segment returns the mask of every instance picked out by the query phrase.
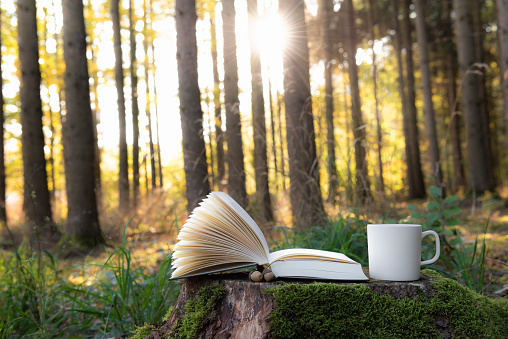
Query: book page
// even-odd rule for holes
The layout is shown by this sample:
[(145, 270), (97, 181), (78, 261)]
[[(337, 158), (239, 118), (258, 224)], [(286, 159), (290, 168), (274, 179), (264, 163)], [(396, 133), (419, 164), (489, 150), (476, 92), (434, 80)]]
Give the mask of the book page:
[(326, 261), (339, 262), (347, 264), (359, 264), (342, 253), (339, 253), (320, 250), (296, 248), (297, 249), (289, 249), (277, 251), (269, 254), (269, 260), (270, 264), (277, 261), (290, 260), (313, 260)]
[(268, 264), (268, 246), (262, 232), (249, 215), (231, 198), (227, 194), (220, 192), (212, 192), (193, 211), (177, 236), (178, 242), (174, 247), (172, 267), (176, 269), (172, 273), (172, 278), (177, 278), (215, 272), (225, 269), (232, 269), (247, 265)]

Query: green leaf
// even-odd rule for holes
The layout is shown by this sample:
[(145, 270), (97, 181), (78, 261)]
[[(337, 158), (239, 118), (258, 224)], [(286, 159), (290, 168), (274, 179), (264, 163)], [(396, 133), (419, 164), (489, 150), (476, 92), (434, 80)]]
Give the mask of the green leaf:
[(445, 225), (448, 226), (454, 226), (461, 225), (463, 221), (458, 218), (447, 218), (446, 221)]
[(429, 212), (428, 214), (427, 212), (425, 216), (429, 224), (431, 224), (439, 218), (441, 216), (437, 213), (435, 212)]
[(450, 196), (449, 196), (444, 199), (444, 202), (447, 207), (450, 207), (455, 204), (458, 200), (459, 199), (458, 196), (454, 195)]
[(416, 205), (412, 204), (411, 204), (407, 206), (407, 209), (413, 211), (417, 210), (417, 209)]
[(436, 210), (440, 210), (441, 207), (439, 203), (435, 201), (432, 201), (427, 204), (427, 208), (429, 211)]
[(418, 212), (414, 212), (410, 214), (410, 217), (417, 219), (423, 219), (423, 217), (422, 213)]
[(432, 197), (436, 198), (440, 198), (442, 193), (442, 192), (441, 188), (438, 187), (433, 185), (433, 186), (430, 187), (430, 193)]
[(462, 210), (461, 208), (455, 206), (455, 207), (450, 208), (445, 210), (444, 213), (445, 216), (448, 217), (449, 217), (460, 214)]

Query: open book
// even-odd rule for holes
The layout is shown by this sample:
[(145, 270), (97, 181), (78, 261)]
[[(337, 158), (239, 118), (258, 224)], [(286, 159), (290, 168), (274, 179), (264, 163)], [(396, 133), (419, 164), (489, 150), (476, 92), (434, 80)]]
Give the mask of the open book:
[(329, 280), (369, 280), (364, 274), (361, 265), (340, 253), (309, 249), (288, 249), (270, 253), (266, 240), (258, 226), (242, 207), (228, 195), (222, 192), (211, 192), (191, 214), (178, 235), (178, 242), (174, 248), (172, 267), (176, 269), (172, 272), (172, 279), (182, 278), (240, 268), (255, 265), (269, 265), (273, 273), (277, 277), (316, 279)]

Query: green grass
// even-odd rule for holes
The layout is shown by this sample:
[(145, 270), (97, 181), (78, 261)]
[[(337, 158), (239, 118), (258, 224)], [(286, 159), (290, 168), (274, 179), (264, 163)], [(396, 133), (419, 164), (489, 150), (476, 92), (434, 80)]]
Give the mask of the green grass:
[[(135, 261), (126, 245), (125, 226), (122, 245), (113, 251), (102, 265), (92, 264), (64, 267), (47, 251), (30, 251), (26, 245), (13, 252), (0, 251), (0, 334), (0, 338), (19, 337), (53, 338), (64, 337), (107, 337), (128, 335), (136, 326), (160, 321), (179, 293), (179, 286), (170, 281), (170, 255), (163, 260), (155, 274), (150, 274), (147, 266), (143, 267)], [(85, 275), (93, 271), (95, 278), (90, 277), (78, 284), (73, 283), (69, 278), (70, 273), (80, 270), (79, 275)]]

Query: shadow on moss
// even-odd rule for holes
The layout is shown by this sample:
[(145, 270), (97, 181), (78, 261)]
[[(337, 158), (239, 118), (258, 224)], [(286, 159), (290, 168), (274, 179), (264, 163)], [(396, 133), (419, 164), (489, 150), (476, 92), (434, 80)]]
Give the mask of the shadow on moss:
[(415, 337), (437, 338), (441, 337), (508, 338), (508, 299), (491, 299), (475, 293), (452, 280), (443, 278), (437, 273), (425, 271), (421, 273), (438, 278), (431, 284), (435, 292), (429, 296), (422, 292), (416, 298), (405, 298), (397, 299), (391, 296), (376, 294), (366, 285), (341, 285), (325, 283), (280, 285), (268, 291), (275, 297), (277, 308), (271, 313), (271, 330), (275, 337), (284, 338), (296, 338), (317, 337), (321, 338), (356, 337), (398, 337), (402, 338)]

